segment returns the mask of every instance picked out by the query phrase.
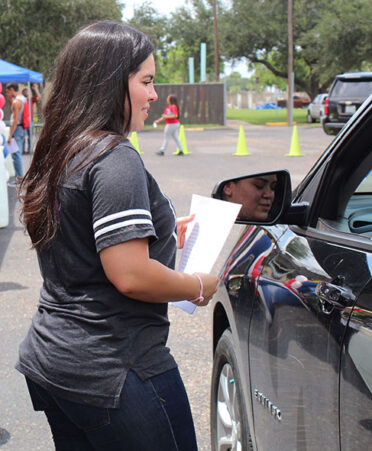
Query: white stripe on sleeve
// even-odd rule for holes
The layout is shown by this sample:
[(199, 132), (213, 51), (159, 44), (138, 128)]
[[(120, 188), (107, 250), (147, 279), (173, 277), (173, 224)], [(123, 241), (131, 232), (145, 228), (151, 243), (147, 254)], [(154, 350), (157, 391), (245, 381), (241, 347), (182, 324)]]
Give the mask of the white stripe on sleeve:
[(152, 225), (152, 221), (148, 219), (133, 219), (125, 221), (118, 223), (116, 223), (101, 229), (94, 234), (95, 239), (104, 234), (116, 229), (138, 224), (145, 225)]
[(93, 227), (93, 229), (95, 229), (101, 225), (108, 222), (124, 217), (134, 215), (143, 215), (147, 216), (152, 217), (150, 212), (146, 210), (142, 209), (131, 209), (133, 210), (128, 210), (115, 213), (104, 217), (94, 222)]

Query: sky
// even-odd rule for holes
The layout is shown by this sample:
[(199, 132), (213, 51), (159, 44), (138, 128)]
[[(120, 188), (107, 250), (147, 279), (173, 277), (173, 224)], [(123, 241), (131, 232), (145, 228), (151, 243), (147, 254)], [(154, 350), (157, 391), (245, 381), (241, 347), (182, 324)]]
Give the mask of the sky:
[[(154, 1), (148, 0), (158, 12), (162, 14), (167, 14), (172, 12), (179, 7), (186, 5), (186, 0), (152, 0)], [(130, 18), (131, 18), (134, 8), (139, 6), (146, 0), (123, 0), (126, 6), (124, 10), (124, 16)]]
[[(174, 11), (178, 8), (183, 6), (187, 6), (187, 0), (148, 0), (158, 12), (166, 15)], [(145, 0), (124, 0), (125, 6), (123, 15), (125, 19), (129, 19), (132, 17), (134, 8), (142, 5)], [(232, 69), (230, 64), (225, 64), (225, 74), (227, 75), (233, 71), (236, 71), (240, 73), (242, 77), (248, 77), (249, 75), (246, 63), (242, 62), (236, 64), (233, 69)]]

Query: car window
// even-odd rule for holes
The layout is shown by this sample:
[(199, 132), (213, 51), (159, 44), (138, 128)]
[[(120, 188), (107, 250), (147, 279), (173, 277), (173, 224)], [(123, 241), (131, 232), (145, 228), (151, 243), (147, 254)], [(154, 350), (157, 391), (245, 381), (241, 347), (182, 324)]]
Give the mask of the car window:
[(372, 172), (371, 169), (359, 184), (350, 198), (346, 207), (344, 216), (347, 221), (348, 227), (351, 233), (355, 233), (367, 236), (372, 238)]
[(355, 81), (337, 80), (337, 81), (332, 91), (332, 97), (361, 97), (363, 98), (368, 96), (372, 91), (372, 80), (367, 80), (363, 81), (361, 80)]
[(342, 185), (338, 189), (339, 195), (337, 201), (339, 205), (339, 210), (335, 219), (321, 219), (318, 224), (318, 228), (322, 229), (325, 223), (331, 228), (341, 232), (361, 235), (372, 239), (372, 156), (363, 160), (360, 165), (355, 168), (353, 172), (349, 174), (347, 179), (344, 180)]
[(372, 169), (365, 177), (357, 188), (355, 192), (357, 194), (371, 194), (372, 192)]
[(319, 205), (318, 215), (316, 221), (316, 228), (320, 230), (336, 231), (351, 234), (356, 234), (372, 240), (372, 146), (370, 138), (370, 132), (372, 124), (372, 116), (370, 112), (361, 123), (349, 136), (340, 142), (340, 149), (328, 163), (327, 170), (323, 176), (323, 183), (318, 188), (318, 202), (314, 205)]

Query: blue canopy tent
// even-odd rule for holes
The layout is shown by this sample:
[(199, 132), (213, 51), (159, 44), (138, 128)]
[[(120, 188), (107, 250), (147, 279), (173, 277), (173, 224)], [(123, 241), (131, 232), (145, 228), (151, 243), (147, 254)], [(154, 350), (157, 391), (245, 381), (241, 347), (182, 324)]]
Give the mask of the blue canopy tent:
[[(37, 72), (31, 70), (8, 62), (4, 60), (0, 59), (0, 83), (7, 83), (13, 81), (21, 83), (27, 83), (28, 87), (28, 92), (31, 93), (30, 83), (43, 83), (43, 76), (41, 73)], [(31, 110), (31, 95), (28, 95), (28, 101), (30, 112)], [(31, 127), (30, 131), (32, 137), (32, 122), (30, 126)]]
[(22, 83), (32, 83), (34, 82), (39, 83), (43, 83), (43, 76), (41, 73), (30, 70), (16, 65), (8, 62), (4, 60), (0, 59), (0, 82), (6, 83), (9, 82), (14, 81)]

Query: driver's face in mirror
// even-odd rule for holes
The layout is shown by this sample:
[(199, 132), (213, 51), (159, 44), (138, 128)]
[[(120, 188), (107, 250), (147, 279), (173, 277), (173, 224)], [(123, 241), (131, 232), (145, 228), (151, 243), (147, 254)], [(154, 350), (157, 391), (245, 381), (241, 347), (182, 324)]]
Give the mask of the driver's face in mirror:
[(277, 174), (254, 177), (249, 177), (234, 181), (230, 181), (225, 184), (223, 188), (223, 194), (222, 196), (224, 200), (242, 204), (242, 206), (237, 219), (242, 219), (252, 221), (266, 221), (274, 201), (277, 182)]

